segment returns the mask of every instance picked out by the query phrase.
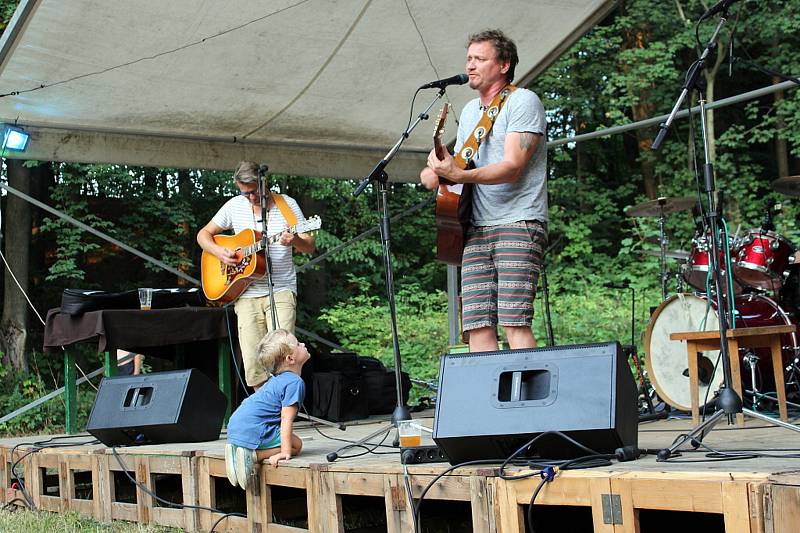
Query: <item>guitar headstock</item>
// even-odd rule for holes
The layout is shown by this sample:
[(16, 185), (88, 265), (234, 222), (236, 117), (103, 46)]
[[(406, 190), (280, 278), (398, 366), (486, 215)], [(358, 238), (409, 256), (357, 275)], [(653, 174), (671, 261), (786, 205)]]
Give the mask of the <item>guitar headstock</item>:
[(315, 231), (321, 228), (321, 219), (319, 215), (315, 215), (295, 225), (293, 229), (293, 233), (307, 233)]
[(443, 156), (443, 152), (444, 148), (441, 142), (441, 138), (445, 130), (445, 125), (450, 107), (450, 103), (445, 103), (438, 115), (435, 125), (433, 139), (437, 157), (442, 160)]

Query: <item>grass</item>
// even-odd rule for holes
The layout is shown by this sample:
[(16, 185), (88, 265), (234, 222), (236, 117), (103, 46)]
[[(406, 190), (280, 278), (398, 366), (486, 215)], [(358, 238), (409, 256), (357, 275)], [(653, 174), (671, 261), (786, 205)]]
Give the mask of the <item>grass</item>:
[(8, 510), (0, 510), (0, 530), (4, 533), (50, 533), (54, 532), (67, 533), (171, 533), (183, 532), (183, 530), (161, 526), (145, 525), (123, 521), (115, 521), (110, 524), (103, 524), (92, 519), (81, 516), (74, 512), (60, 514), (43, 511), (32, 511), (20, 508), (14, 511)]

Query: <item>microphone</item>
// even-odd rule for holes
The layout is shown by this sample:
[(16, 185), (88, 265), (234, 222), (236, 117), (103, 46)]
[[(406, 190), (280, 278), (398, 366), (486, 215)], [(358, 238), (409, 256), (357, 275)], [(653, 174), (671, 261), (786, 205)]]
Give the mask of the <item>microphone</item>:
[(739, 0), (721, 0), (716, 4), (709, 9), (702, 15), (698, 21), (698, 23), (703, 21), (713, 16), (718, 13), (726, 11), (732, 4)]
[(462, 85), (468, 82), (468, 76), (462, 73), (448, 78), (437, 80), (423, 85), (418, 89), (422, 89), (437, 88), (442, 89), (447, 86), (452, 85)]

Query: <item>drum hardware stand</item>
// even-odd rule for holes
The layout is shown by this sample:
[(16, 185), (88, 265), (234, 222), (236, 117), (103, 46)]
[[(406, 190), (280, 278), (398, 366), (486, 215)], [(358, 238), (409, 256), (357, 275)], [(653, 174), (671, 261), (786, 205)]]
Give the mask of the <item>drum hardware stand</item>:
[(760, 359), (752, 350), (748, 350), (743, 360), (746, 365), (750, 368), (752, 390), (753, 394), (753, 407), (755, 408), (757, 403), (757, 399), (760, 394), (757, 384), (756, 376), (757, 364)]
[(422, 120), (427, 120), (429, 111), (445, 94), (445, 87), (441, 87), (436, 96), (424, 111), (418, 115), (415, 121), (403, 132), (398, 140), (367, 176), (363, 178), (353, 193), (354, 198), (358, 196), (366, 189), (370, 182), (375, 181), (378, 187), (378, 205), (381, 215), (380, 230), (385, 276), (387, 299), (389, 307), (394, 359), (394, 367), (396, 390), (396, 406), (392, 414), (390, 426), (381, 428), (352, 444), (349, 444), (326, 456), (327, 462), (332, 462), (339, 458), (338, 452), (357, 446), (364, 447), (367, 442), (394, 429), (396, 434), (392, 446), (399, 447), (399, 441), (398, 422), (412, 419), (410, 411), (403, 398), (402, 387), (402, 373), (397, 324), (391, 251), (390, 222), (387, 198), (387, 188), (388, 176), (385, 169), (399, 150), (404, 141)]
[(666, 418), (668, 415), (667, 411), (657, 412), (654, 407), (650, 396), (648, 387), (637, 351), (635, 340), (635, 288), (626, 282), (617, 284), (613, 283), (606, 283), (604, 287), (615, 289), (629, 289), (631, 292), (631, 345), (622, 345), (622, 350), (627, 360), (632, 360), (641, 389), (641, 393), (644, 395), (647, 406), (648, 414), (639, 414), (639, 422), (643, 422), (660, 418)]
[(664, 206), (666, 202), (666, 198), (661, 196), (658, 200), (660, 214), (658, 219), (659, 227), (660, 257), (660, 281), (662, 297), (662, 301), (667, 300), (667, 282), (669, 275), (666, 266), (666, 254), (667, 240), (665, 230), (665, 221)]
[(732, 380), (730, 356), (727, 340), (728, 323), (731, 319), (729, 306), (725, 304), (724, 294), (732, 300), (733, 296), (733, 288), (729, 284), (723, 285), (721, 277), (719, 231), (719, 220), (721, 216), (715, 201), (714, 169), (709, 157), (709, 144), (706, 117), (705, 97), (697, 85), (698, 77), (709, 55), (716, 47), (719, 34), (727, 20), (727, 6), (725, 6), (719, 21), (700, 58), (690, 67), (681, 93), (667, 120), (660, 126), (660, 130), (652, 146), (653, 151), (659, 150), (676, 115), (690, 91), (697, 90), (705, 157), (703, 187), (707, 197), (708, 209), (707, 217), (711, 235), (711, 248), (709, 256), (709, 267), (713, 273), (719, 313), (720, 351), (723, 367), (723, 382), (720, 386), (717, 399), (717, 412), (688, 433), (681, 436), (668, 448), (661, 449), (657, 455), (658, 461), (666, 461), (687, 442), (697, 447), (696, 440), (702, 440), (725, 416), (729, 425), (733, 424), (735, 415), (739, 413), (798, 432), (800, 428), (796, 426), (743, 407), (742, 400), (731, 385)]

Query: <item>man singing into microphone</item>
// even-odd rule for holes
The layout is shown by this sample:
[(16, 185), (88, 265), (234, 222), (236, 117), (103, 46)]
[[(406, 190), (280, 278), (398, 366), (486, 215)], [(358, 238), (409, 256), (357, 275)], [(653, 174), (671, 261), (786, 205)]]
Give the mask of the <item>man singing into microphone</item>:
[[(511, 349), (536, 347), (536, 340), (531, 329), (535, 291), (543, 260), (543, 250), (546, 243), (548, 214), (545, 137), (546, 133), (545, 111), (537, 95), (531, 91), (511, 85), (518, 59), (515, 43), (498, 30), (487, 30), (471, 36), (468, 40), (466, 66), (470, 87), (478, 92), (478, 97), (466, 104), (461, 114), (456, 143), (456, 158), (446, 153), (441, 161), (432, 150), (428, 157), (428, 166), (419, 174), (422, 182), (429, 190), (439, 187), (439, 176), (452, 182), (473, 184), (473, 211), (462, 260), (462, 328), (469, 336), (469, 347), (472, 352), (497, 350), (497, 324), (504, 326)], [(464, 163), (473, 163), (475, 168), (463, 168)]]

